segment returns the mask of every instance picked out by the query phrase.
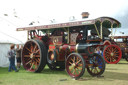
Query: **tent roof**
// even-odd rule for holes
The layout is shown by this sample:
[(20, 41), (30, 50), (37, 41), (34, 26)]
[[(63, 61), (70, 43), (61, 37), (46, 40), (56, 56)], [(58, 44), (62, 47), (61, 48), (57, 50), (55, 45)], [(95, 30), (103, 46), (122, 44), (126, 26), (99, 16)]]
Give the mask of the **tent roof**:
[(20, 44), (21, 42), (10, 36), (0, 33), (0, 37), (1, 35), (0, 39), (0, 43), (9, 43)]

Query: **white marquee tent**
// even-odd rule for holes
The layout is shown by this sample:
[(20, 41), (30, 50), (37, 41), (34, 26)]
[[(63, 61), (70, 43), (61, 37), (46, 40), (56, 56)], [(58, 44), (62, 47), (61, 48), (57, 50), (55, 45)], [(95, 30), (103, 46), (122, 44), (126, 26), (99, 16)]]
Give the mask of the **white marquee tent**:
[[(24, 44), (12, 37), (10, 37), (1, 33), (0, 34), (0, 67), (8, 67), (9, 66), (9, 62), (7, 54), (8, 50), (9, 51), (11, 43), (12, 44)], [(2, 37), (2, 38), (1, 39), (1, 37)]]
[(0, 67), (8, 67), (9, 65), (9, 60), (7, 54), (8, 50), (9, 52), (10, 46), (12, 43), (15, 44), (22, 44), (22, 43), (14, 38), (4, 34), (0, 33)]
[(1, 43), (0, 41), (0, 67), (8, 67), (9, 65), (9, 61), (7, 55), (7, 53), (11, 44), (12, 43)]
[(8, 67), (9, 65), (9, 60), (7, 56), (7, 55), (8, 50), (9, 52), (10, 46), (12, 43), (15, 44), (24, 44), (25, 43), (27, 39), (27, 35), (26, 34), (28, 33), (24, 32), (17, 32), (16, 29), (18, 27), (13, 24), (14, 23), (18, 25), (17, 23), (19, 22), (17, 18), (12, 18), (11, 20), (8, 16), (5, 20), (5, 18), (1, 18), (0, 16), (0, 22), (1, 20), (0, 25), (0, 67)]

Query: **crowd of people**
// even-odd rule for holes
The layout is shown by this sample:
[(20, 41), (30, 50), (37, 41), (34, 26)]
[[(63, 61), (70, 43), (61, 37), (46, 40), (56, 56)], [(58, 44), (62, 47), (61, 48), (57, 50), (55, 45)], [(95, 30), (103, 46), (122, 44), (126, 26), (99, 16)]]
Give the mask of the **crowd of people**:
[[(23, 46), (22, 45), (18, 45), (17, 43), (16, 48), (15, 50), (15, 44), (11, 44), (10, 49), (8, 52), (8, 56), (10, 64), (9, 65), (8, 72), (12, 72), (10, 71), (15, 70), (15, 72), (18, 72), (20, 68), (21, 64), (21, 53)], [(17, 62), (17, 68), (15, 65), (15, 57)]]

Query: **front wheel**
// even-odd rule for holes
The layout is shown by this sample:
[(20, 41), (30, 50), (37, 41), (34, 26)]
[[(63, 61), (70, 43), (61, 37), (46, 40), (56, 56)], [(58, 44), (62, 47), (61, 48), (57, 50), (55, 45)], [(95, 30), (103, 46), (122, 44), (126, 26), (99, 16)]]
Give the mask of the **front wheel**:
[(71, 76), (73, 78), (78, 79), (79, 78), (84, 74), (85, 70), (85, 62), (83, 58), (80, 54), (76, 53), (72, 53), (67, 57), (66, 62), (66, 70), (70, 77)]
[(100, 55), (96, 53), (94, 53), (93, 56), (89, 56), (88, 58), (88, 62), (87, 69), (88, 73), (93, 76), (99, 76), (103, 74), (105, 70), (105, 63), (104, 58)]

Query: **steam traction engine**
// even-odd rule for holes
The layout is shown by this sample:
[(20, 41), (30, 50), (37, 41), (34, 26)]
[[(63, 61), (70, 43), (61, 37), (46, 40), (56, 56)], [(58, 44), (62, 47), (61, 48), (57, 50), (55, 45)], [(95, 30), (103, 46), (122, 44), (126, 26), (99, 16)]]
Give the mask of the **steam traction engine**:
[[(50, 69), (53, 70), (62, 70), (66, 69), (67, 73), (73, 78), (77, 79), (81, 77), (84, 73), (86, 68), (90, 75), (95, 76), (99, 76), (103, 74), (105, 70), (105, 63), (104, 58), (99, 54), (95, 52), (97, 52), (96, 49), (100, 47), (102, 50), (105, 47), (109, 46), (109, 41), (105, 41), (103, 35), (104, 37), (102, 29), (107, 29), (110, 23), (109, 22), (109, 21), (113, 23), (112, 24), (111, 26), (116, 27), (118, 27), (120, 23), (116, 20), (112, 18), (106, 17), (100, 17), (100, 18), (88, 20), (78, 21), (63, 23), (47, 25), (37, 26), (30, 27), (18, 28), (17, 31), (22, 31), (27, 30), (28, 32), (28, 40), (25, 44), (23, 48), (22, 55), (22, 60), (23, 66), (27, 71), (34, 72), (41, 72), (44, 68), (46, 64), (47, 64)], [(98, 35), (95, 35), (94, 30), (93, 32), (94, 28)]]
[(115, 36), (113, 37), (116, 44), (120, 47), (122, 54), (122, 58), (126, 60), (127, 62), (128, 60), (128, 36)]

